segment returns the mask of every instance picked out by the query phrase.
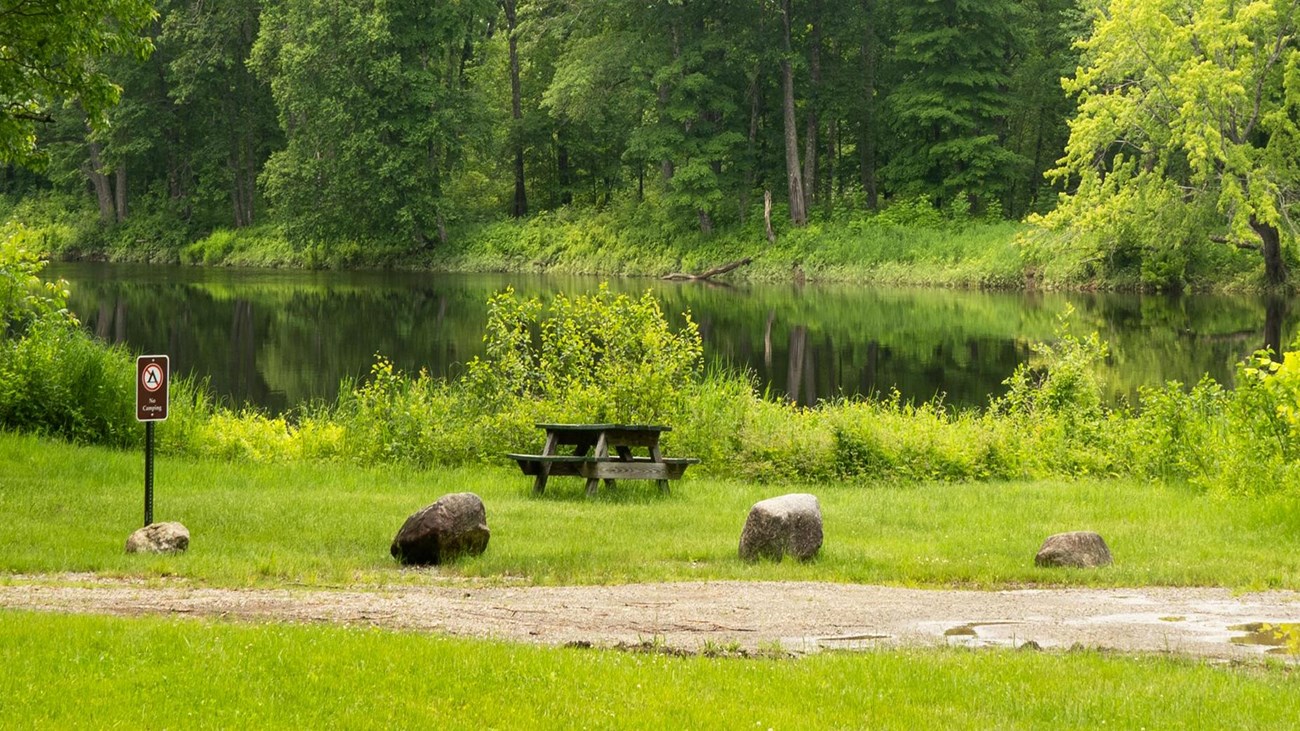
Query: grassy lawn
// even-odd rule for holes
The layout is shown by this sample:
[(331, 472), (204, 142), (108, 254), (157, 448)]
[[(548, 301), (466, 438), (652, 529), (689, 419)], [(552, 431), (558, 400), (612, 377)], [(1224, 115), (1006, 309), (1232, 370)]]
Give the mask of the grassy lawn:
[[(142, 519), (143, 455), (67, 445), (27, 436), (0, 434), (0, 573), (88, 571), (137, 576), (175, 575), (217, 585), (379, 583), (427, 580), (431, 572), (401, 570), (388, 555), (389, 542), (406, 516), (445, 493), (466, 490), (478, 493), (486, 503), (492, 539), (485, 555), (435, 570), (435, 575), (520, 578), (537, 583), (609, 583), (693, 579), (820, 580), (917, 585), (1005, 586), (1018, 584), (1159, 585), (1214, 585), (1244, 588), (1300, 587), (1300, 505), (1296, 499), (1219, 500), (1184, 489), (1119, 480), (1051, 481), (1021, 483), (886, 485), (858, 484), (770, 485), (688, 478), (664, 498), (648, 483), (627, 482), (589, 501), (579, 479), (555, 479), (544, 498), (531, 495), (530, 482), (512, 467), (443, 470), (369, 469), (327, 464), (253, 465), (160, 458), (156, 466), (156, 520), (180, 520), (192, 531), (190, 552), (166, 557), (126, 556), (123, 541)], [(813, 492), (822, 502), (826, 536), (822, 554), (815, 562), (747, 565), (736, 558), (737, 540), (749, 507), (759, 499), (793, 491)], [(1094, 572), (1037, 569), (1031, 560), (1045, 535), (1075, 528), (1097, 530), (1109, 542), (1117, 563)]]
[(187, 620), (63, 616), (0, 612), (0, 698), (0, 727), (9, 728), (429, 728), (716, 728), (741, 729), (876, 728), (921, 729), (1056, 728), (1293, 728), (1300, 711), (1300, 678), (1293, 667), (1217, 665), (1170, 658), (959, 650), (826, 654), (794, 660), (681, 658), (613, 651), (538, 648), (364, 629), (274, 624), (251, 626)]

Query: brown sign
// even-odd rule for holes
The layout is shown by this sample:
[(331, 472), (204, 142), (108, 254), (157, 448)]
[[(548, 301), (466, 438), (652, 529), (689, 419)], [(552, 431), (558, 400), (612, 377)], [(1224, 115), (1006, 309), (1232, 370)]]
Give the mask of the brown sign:
[(165, 355), (138, 356), (136, 363), (136, 417), (138, 421), (166, 421), (168, 408), (169, 374), (169, 357)]

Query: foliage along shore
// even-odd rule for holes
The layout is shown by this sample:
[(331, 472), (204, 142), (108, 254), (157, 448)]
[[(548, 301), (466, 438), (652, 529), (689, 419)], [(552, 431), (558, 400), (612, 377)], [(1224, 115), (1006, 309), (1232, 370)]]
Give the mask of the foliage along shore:
[(457, 226), (446, 243), (414, 250), (372, 241), (341, 241), (295, 248), (276, 223), (195, 233), (166, 215), (138, 216), (132, 224), (104, 225), (83, 199), (49, 193), (13, 201), (0, 198), (0, 233), (22, 247), (57, 259), (272, 268), (393, 269), (418, 271), (555, 273), (658, 277), (677, 272), (698, 274), (724, 263), (751, 258), (752, 262), (725, 275), (726, 281), (821, 282), (1011, 289), (1026, 288), (1142, 290), (1248, 291), (1264, 289), (1258, 257), (1212, 242), (1187, 250), (1177, 282), (1173, 284), (1143, 255), (1098, 257), (1076, 244), (1080, 234), (1051, 231), (1029, 223), (972, 217), (965, 209), (939, 210), (925, 197), (898, 202), (877, 212), (845, 210), (814, 217), (804, 228), (780, 228), (774, 241), (768, 242), (760, 219), (705, 233), (664, 229), (639, 208), (598, 211), (567, 208), (526, 218), (483, 221)]
[[(1035, 359), (1008, 376), (1008, 392), (984, 408), (954, 409), (939, 402), (908, 403), (895, 394), (880, 399), (844, 399), (806, 409), (761, 395), (744, 374), (703, 370), (701, 340), (693, 322), (674, 332), (651, 294), (636, 299), (603, 290), (594, 295), (540, 301), (503, 293), (490, 300), (485, 357), (471, 361), (455, 381), (399, 372), (380, 356), (365, 382), (344, 384), (335, 403), (301, 405), (293, 414), (279, 417), (218, 405), (200, 384), (179, 381), (172, 394), (173, 417), (159, 436), (171, 453), (255, 461), (332, 460), (363, 464), (402, 463), (423, 467), (500, 461), (502, 453), (536, 448), (536, 422), (656, 422), (672, 424), (668, 453), (700, 457), (705, 471), (759, 481), (990, 480), (1101, 475), (1190, 483), (1212, 493), (1250, 495), (1300, 492), (1300, 354), (1276, 364), (1263, 352), (1241, 364), (1233, 391), (1206, 379), (1189, 389), (1178, 383), (1142, 391), (1133, 406), (1107, 407), (1095, 367), (1107, 348), (1096, 336), (1080, 339), (1060, 332), (1054, 343), (1037, 345)], [(129, 447), (141, 439), (132, 419), (133, 363), (127, 351), (94, 341), (65, 310), (66, 291), (41, 279), (41, 261), (9, 240), (0, 245), (0, 307), (0, 428), (39, 433), (79, 442)]]

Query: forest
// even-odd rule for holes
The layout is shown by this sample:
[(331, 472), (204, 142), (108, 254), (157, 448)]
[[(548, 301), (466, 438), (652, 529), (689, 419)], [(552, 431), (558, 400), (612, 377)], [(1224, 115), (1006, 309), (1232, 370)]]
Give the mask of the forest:
[[(443, 0), (432, 4), (407, 0), (160, 0), (151, 15), (142, 0), (82, 0), (122, 32), (87, 64), (111, 85), (97, 98), (51, 87), (9, 120), (26, 135), (0, 155), (0, 191), (10, 202), (37, 198), (93, 207), (104, 231), (134, 245), (173, 247), (218, 232), (266, 225), (296, 250), (334, 250), (435, 251), (472, 226), (496, 221), (613, 212), (616, 228), (648, 227), (691, 246), (721, 231), (779, 232), (889, 209), (933, 209), (949, 220), (1034, 220), (1098, 278), (1126, 269), (1157, 285), (1184, 282), (1236, 252), (1251, 252), (1269, 286), (1287, 283), (1300, 164), (1296, 150), (1300, 81), (1295, 38), (1297, 3), (1290, 0), (1159, 2), (1080, 0)], [(22, 24), (11, 24), (6, 48), (33, 45)], [(3, 0), (0, 15), (13, 18), (37, 0)], [(18, 98), (7, 81), (0, 97)]]

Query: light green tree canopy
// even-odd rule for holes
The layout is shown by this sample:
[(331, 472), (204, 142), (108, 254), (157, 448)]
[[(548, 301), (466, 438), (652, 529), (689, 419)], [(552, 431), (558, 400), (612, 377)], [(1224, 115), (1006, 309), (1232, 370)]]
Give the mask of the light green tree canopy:
[(111, 55), (146, 57), (153, 46), (137, 33), (156, 16), (150, 0), (0, 0), (0, 163), (40, 163), (37, 142), (39, 125), (52, 121), (50, 109), (61, 101), (79, 101), (93, 125), (101, 123), (107, 110), (117, 102), (120, 90), (102, 71), (100, 60)]
[(1066, 152), (1054, 174), (1078, 185), (1045, 222), (1097, 234), (1110, 247), (1125, 236), (1143, 238), (1146, 246), (1177, 247), (1210, 237), (1262, 252), (1269, 284), (1281, 284), (1286, 278), (1284, 251), (1297, 239), (1292, 217), (1300, 190), (1300, 52), (1297, 48), (1296, 24), (1300, 0), (1108, 0), (1097, 7), (1090, 37), (1081, 43), (1085, 65), (1062, 83), (1080, 101)]

